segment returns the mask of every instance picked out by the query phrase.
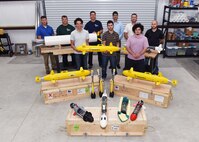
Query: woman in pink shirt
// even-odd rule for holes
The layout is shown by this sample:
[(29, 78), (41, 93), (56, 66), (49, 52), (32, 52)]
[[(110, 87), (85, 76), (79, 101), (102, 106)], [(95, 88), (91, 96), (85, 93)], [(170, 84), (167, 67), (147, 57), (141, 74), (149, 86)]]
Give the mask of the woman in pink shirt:
[(147, 39), (142, 33), (144, 29), (144, 26), (142, 24), (138, 23), (133, 26), (132, 30), (134, 33), (134, 35), (130, 36), (127, 41), (127, 45), (126, 43), (128, 53), (126, 62), (126, 68), (125, 66), (124, 70), (129, 70), (132, 66), (134, 70), (140, 72), (145, 72), (144, 54), (146, 51), (147, 47), (149, 47), (148, 41)]

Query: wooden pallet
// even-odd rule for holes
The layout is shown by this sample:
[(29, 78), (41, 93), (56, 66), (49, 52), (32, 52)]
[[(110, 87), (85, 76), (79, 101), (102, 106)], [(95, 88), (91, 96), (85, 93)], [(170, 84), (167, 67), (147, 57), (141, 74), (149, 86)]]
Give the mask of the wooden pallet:
[(122, 96), (126, 96), (131, 99), (136, 100), (141, 100), (141, 99), (146, 103), (147, 103), (162, 107), (168, 107), (169, 104), (171, 99), (172, 99), (171, 85), (166, 84), (162, 84), (158, 86), (153, 82), (143, 80), (135, 79), (128, 81), (127, 80), (125, 76), (117, 75), (115, 76), (114, 85), (114, 89), (115, 95)]
[[(91, 77), (89, 76), (83, 80), (79, 78), (75, 78), (62, 80), (58, 80), (54, 85), (51, 81), (46, 82), (42, 82), (41, 87), (41, 94), (43, 95), (45, 104), (47, 104), (64, 101), (72, 100), (77, 99), (81, 99), (86, 97), (90, 97), (91, 87)], [(98, 91), (99, 81), (98, 76), (94, 76), (94, 81), (95, 91), (96, 95), (98, 95)]]
[(74, 53), (74, 50), (69, 46), (59, 46), (49, 47), (41, 46), (41, 51), (42, 55), (44, 53), (53, 53), (55, 55), (70, 54)]
[[(66, 120), (66, 126), (68, 135), (77, 136), (89, 135), (92, 136), (127, 136), (125, 135), (134, 136), (140, 136), (145, 134), (145, 131), (147, 127), (147, 119), (145, 113), (145, 112), (142, 108), (136, 120), (137, 121), (131, 121), (129, 120), (123, 123), (120, 121), (117, 115), (118, 108), (116, 107), (109, 107), (107, 110), (108, 123), (106, 128), (104, 129), (103, 130), (100, 126), (101, 107), (89, 107), (85, 109), (89, 111), (92, 113), (92, 114), (94, 118), (94, 122), (93, 123), (85, 122), (79, 117), (76, 114), (74, 117), (73, 112), (74, 112), (71, 108), (68, 112)], [(134, 108), (131, 108), (132, 113)]]

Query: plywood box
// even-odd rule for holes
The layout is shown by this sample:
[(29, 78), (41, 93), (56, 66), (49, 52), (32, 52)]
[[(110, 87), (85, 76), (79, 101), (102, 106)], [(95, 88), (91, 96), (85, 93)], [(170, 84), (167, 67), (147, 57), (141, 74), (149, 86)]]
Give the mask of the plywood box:
[[(91, 77), (89, 76), (83, 80), (79, 78), (75, 78), (62, 80), (58, 80), (54, 85), (51, 81), (46, 82), (42, 82), (41, 87), (41, 94), (43, 95), (45, 104), (48, 104), (58, 102), (71, 100), (84, 98), (86, 97), (90, 97), (91, 87)], [(94, 81), (95, 91), (96, 95), (98, 95), (98, 92), (99, 80), (97, 76), (94, 77)]]
[(147, 103), (162, 107), (168, 107), (169, 104), (171, 99), (172, 99), (171, 85), (166, 84), (162, 84), (158, 86), (153, 82), (143, 80), (133, 79), (129, 81), (128, 82), (125, 76), (117, 75), (115, 76), (114, 85), (114, 89), (115, 95), (122, 96), (126, 96), (131, 99), (136, 100), (142, 100), (146, 103)]
[[(125, 136), (127, 135), (132, 136), (136, 135), (141, 136), (139, 135), (144, 135), (147, 125), (147, 120), (146, 115), (144, 110), (142, 108), (136, 120), (137, 121), (131, 121), (129, 120), (125, 122), (121, 122), (118, 117), (117, 114), (118, 108), (116, 107), (110, 107), (107, 109), (107, 113), (108, 123), (106, 128), (104, 129), (103, 130), (100, 126), (101, 107), (89, 107), (85, 109), (91, 112), (94, 118), (94, 123), (84, 122), (79, 116), (75, 115), (74, 117), (73, 112), (74, 112), (72, 109), (68, 112), (66, 120), (66, 127), (68, 135), (77, 136), (87, 135), (98, 136)], [(132, 113), (134, 108), (131, 108)]]

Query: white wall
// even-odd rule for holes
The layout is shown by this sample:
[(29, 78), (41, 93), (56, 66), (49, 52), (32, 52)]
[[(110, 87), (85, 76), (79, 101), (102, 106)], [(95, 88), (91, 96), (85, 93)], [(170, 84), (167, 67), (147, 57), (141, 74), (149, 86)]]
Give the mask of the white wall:
[[(13, 27), (22, 26), (34, 26), (35, 24), (35, 1), (25, 1), (21, 2), (17, 1), (11, 2), (0, 2), (0, 27), (10, 27), (15, 26)], [(10, 35), (12, 43), (27, 43), (29, 49), (33, 48), (32, 47), (32, 40), (35, 39), (35, 30), (6, 30), (6, 32)]]
[(6, 31), (9, 35), (11, 39), (11, 42), (14, 43), (27, 43), (28, 49), (31, 49), (32, 51), (32, 40), (35, 39), (35, 30), (6, 30)]
[(11, 1), (13, 2), (0, 2), (0, 21), (0, 26), (31, 26), (35, 24), (35, 3), (37, 2), (31, 1), (27, 2), (27, 1), (22, 2), (14, 1), (16, 2)]
[(169, 4), (169, 0), (159, 0), (158, 5), (157, 15), (157, 19), (156, 19), (158, 22), (160, 26), (162, 23), (163, 14), (164, 6)]

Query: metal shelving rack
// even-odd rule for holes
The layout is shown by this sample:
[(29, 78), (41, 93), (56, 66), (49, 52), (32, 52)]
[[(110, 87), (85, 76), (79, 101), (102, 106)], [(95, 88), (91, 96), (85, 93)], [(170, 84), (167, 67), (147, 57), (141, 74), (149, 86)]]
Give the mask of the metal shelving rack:
[[(167, 40), (168, 32), (169, 29), (172, 28), (185, 28), (190, 27), (195, 28), (199, 28), (199, 22), (184, 22), (186, 23), (180, 22), (170, 22), (171, 15), (171, 11), (174, 10), (181, 10), (185, 11), (190, 10), (198, 10), (198, 7), (181, 8), (166, 6), (164, 6), (163, 18), (162, 25), (162, 30), (165, 35), (166, 39), (165, 37), (165, 41), (164, 48), (163, 57), (167, 56), (166, 52), (167, 48), (167, 43), (176, 42), (183, 42), (188, 43), (186, 42), (193, 43), (199, 43), (199, 39), (187, 40)], [(197, 56), (195, 55), (193, 54), (193, 56)], [(176, 57), (178, 56), (180, 55), (176, 55)], [(189, 57), (188, 56), (190, 57), (190, 55), (186, 56)], [(184, 55), (185, 58), (186, 55)], [(180, 56), (182, 56), (181, 54)]]

